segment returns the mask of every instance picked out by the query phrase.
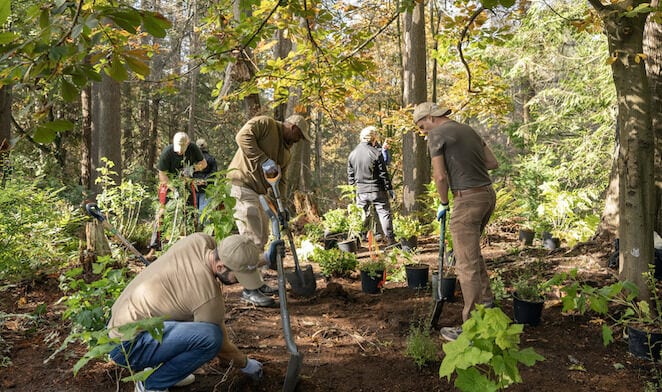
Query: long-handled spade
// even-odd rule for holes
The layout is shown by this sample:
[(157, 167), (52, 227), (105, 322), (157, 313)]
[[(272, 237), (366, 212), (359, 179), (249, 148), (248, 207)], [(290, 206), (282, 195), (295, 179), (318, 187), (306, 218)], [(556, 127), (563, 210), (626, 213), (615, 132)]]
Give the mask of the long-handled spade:
[(313, 296), (316, 290), (316, 281), (311, 264), (307, 265), (303, 271), (300, 266), (292, 233), (289, 229), (287, 219), (287, 213), (282, 202), (278, 186), (281, 176), (281, 168), (270, 160), (262, 165), (264, 176), (267, 182), (271, 185), (277, 204), (281, 231), (285, 232), (288, 238), (294, 261), (294, 272), (289, 272), (285, 274), (294, 294), (305, 297)]
[(432, 314), (430, 325), (430, 329), (436, 329), (439, 318), (441, 314), (444, 303), (446, 299), (443, 294), (442, 285), (443, 266), (443, 262), (445, 250), (445, 235), (446, 217), (445, 215), (441, 217), (440, 228), (440, 239), (438, 259), (439, 267), (438, 272), (438, 276), (437, 293), (435, 305)]
[(103, 215), (95, 203), (88, 203), (85, 207), (87, 212), (93, 217), (102, 223), (103, 227), (110, 231), (114, 236), (118, 238), (123, 245), (138, 257), (139, 260), (147, 266), (151, 263), (133, 246), (130, 242), (111, 225)]
[[(285, 252), (284, 246), (284, 242), (281, 241), (276, 252), (277, 256), (276, 260), (278, 277), (278, 286), (281, 320), (287, 349), (290, 354), (289, 360), (283, 387), (283, 392), (290, 392), (294, 390), (298, 382), (303, 359), (303, 355), (299, 352), (292, 336), (286, 293), (283, 263), (282, 256)], [(279, 219), (275, 211), (271, 207), (264, 196), (259, 196), (262, 207), (269, 217), (272, 223), (272, 231), (276, 240), (281, 240), (280, 226)]]

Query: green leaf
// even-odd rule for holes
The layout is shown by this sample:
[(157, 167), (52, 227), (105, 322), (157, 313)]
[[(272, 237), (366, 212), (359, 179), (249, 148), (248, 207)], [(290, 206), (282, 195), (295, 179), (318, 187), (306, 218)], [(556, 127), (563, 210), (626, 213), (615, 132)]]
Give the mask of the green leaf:
[[(12, 32), (0, 32), (0, 45), (2, 45), (10, 43), (15, 40), (18, 36), (18, 35)], [(9, 1), (7, 0), (0, 0), (1, 1)]]
[(45, 144), (53, 142), (55, 138), (55, 131), (51, 129), (41, 126), (36, 128), (34, 133), (33, 138), (36, 143), (40, 143)]
[(7, 21), (11, 12), (11, 1), (9, 0), (0, 0), (0, 25), (4, 25)]
[(50, 22), (50, 18), (49, 14), (48, 9), (43, 9), (40, 14), (39, 23), (39, 27), (43, 29), (49, 27)]
[(532, 366), (535, 362), (539, 361), (543, 361), (546, 359), (536, 352), (535, 352), (533, 348), (529, 347), (518, 351), (512, 350), (508, 352), (513, 358), (527, 366)]
[(59, 119), (61, 120), (54, 120), (54, 121), (43, 124), (43, 126), (56, 132), (71, 130), (74, 128), (74, 124), (70, 121), (69, 120), (65, 120)]
[(101, 357), (109, 353), (116, 347), (117, 343), (107, 343), (109, 344), (98, 345), (93, 347), (74, 365), (73, 370), (75, 376), (81, 368), (91, 360), (95, 358)]
[(73, 102), (78, 98), (79, 94), (77, 87), (65, 80), (62, 80), (61, 87), (61, 94), (64, 100), (68, 102)]
[(158, 13), (149, 13), (147, 12), (143, 14), (142, 26), (144, 30), (153, 36), (158, 38), (162, 38), (166, 36), (166, 30), (172, 26), (171, 22), (162, 15)]
[(470, 391), (493, 392), (499, 391), (497, 384), (487, 378), (474, 368), (458, 370), (458, 375), (454, 385), (462, 391)]
[(119, 82), (126, 80), (128, 76), (126, 69), (117, 56), (113, 56), (110, 68), (106, 68), (106, 73), (115, 80)]
[(133, 56), (125, 55), (123, 57), (126, 62), (131, 70), (136, 73), (143, 76), (148, 76), (150, 73), (150, 68), (148, 64), (141, 60)]
[(135, 34), (137, 31), (137, 27), (141, 24), (141, 20), (140, 15), (138, 11), (133, 9), (120, 9), (122, 10), (113, 9), (108, 12), (108, 17), (112, 19), (117, 25), (131, 34)]

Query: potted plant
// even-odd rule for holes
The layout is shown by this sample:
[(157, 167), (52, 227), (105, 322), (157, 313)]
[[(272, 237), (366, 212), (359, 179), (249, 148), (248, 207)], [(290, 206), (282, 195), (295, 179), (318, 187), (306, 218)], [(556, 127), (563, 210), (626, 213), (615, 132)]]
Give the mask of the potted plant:
[(336, 246), (339, 238), (344, 238), (348, 228), (346, 213), (345, 209), (337, 208), (339, 209), (328, 210), (323, 216), (322, 224), (324, 229), (324, 238), (325, 248), (328, 249)]
[(552, 283), (543, 279), (540, 274), (531, 271), (527, 271), (517, 276), (513, 284), (513, 310), (515, 322), (528, 325), (535, 326), (540, 323), (545, 298), (544, 295)]
[(371, 294), (378, 294), (383, 287), (386, 280), (386, 273), (387, 265), (385, 257), (382, 255), (374, 257), (372, 256), (368, 259), (359, 263), (359, 268), (361, 279), (362, 291)]
[[(637, 357), (655, 361), (660, 360), (662, 348), (662, 295), (655, 284), (652, 268), (644, 274), (651, 298), (647, 301), (638, 299), (639, 290), (636, 284), (627, 280), (598, 288), (585, 284), (581, 284), (575, 279), (576, 271), (571, 271), (572, 283), (561, 288), (566, 295), (562, 297), (563, 305), (563, 311), (575, 310), (581, 313), (591, 310), (610, 319), (612, 323), (604, 323), (602, 327), (602, 334), (604, 346), (614, 341), (613, 332), (615, 328), (623, 328), (628, 339), (628, 351)], [(613, 305), (611, 310), (609, 304)]]
[(417, 245), (417, 240), (421, 230), (421, 226), (419, 221), (411, 216), (403, 216), (396, 213), (393, 220), (393, 231), (395, 240), (400, 242), (403, 248), (407, 248), (414, 249)]
[(360, 244), (360, 235), (363, 228), (365, 216), (362, 208), (355, 204), (348, 204), (346, 211), (347, 232), (345, 240), (338, 242), (339, 249), (349, 252), (355, 252)]
[(391, 249), (388, 255), (391, 265), (398, 265), (401, 260), (404, 266), (408, 287), (412, 289), (425, 289), (428, 283), (429, 265), (421, 262), (416, 258), (416, 253), (412, 250), (403, 247), (402, 249), (396, 248)]

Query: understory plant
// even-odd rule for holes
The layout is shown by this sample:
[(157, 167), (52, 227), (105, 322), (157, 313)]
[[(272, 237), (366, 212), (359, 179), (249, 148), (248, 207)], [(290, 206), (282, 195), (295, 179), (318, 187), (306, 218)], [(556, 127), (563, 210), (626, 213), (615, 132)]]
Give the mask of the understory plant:
[[(590, 310), (602, 316), (608, 317), (612, 323), (602, 323), (602, 338), (605, 346), (614, 341), (613, 335), (615, 328), (631, 326), (644, 331), (662, 333), (662, 296), (656, 286), (656, 280), (653, 275), (653, 269), (651, 264), (648, 272), (644, 273), (647, 286), (650, 292), (650, 301), (638, 299), (639, 290), (636, 284), (630, 281), (621, 281), (602, 287), (595, 287), (578, 281), (576, 269), (567, 274), (571, 282), (560, 289), (565, 294), (562, 298), (563, 306), (563, 311), (575, 311), (583, 314)], [(610, 309), (609, 305), (615, 306)]]
[(418, 220), (410, 216), (405, 216), (395, 213), (393, 220), (393, 233), (396, 240), (407, 240), (413, 237), (421, 235), (421, 226)]
[(417, 322), (419, 323), (413, 323), (410, 327), (409, 334), (407, 338), (405, 355), (413, 360), (420, 370), (425, 365), (436, 360), (437, 358), (438, 348), (435, 339), (430, 336), (430, 330), (427, 323)]
[(347, 276), (356, 269), (358, 262), (356, 254), (351, 252), (344, 252), (337, 248), (325, 249), (317, 246), (307, 258), (311, 261), (317, 263), (320, 267), (322, 274), (327, 277), (342, 277)]
[(208, 184), (205, 190), (205, 194), (209, 202), (200, 215), (200, 221), (205, 223), (203, 231), (219, 240), (228, 236), (235, 230), (234, 208), (236, 204), (236, 199), (230, 195), (231, 185), (227, 179), (227, 171), (219, 171), (211, 175), (207, 180)]
[(499, 308), (486, 308), (479, 304), (471, 313), (471, 317), (462, 326), (462, 332), (455, 341), (444, 344), (443, 349), (445, 355), (439, 370), (439, 376), (449, 379), (454, 372), (457, 376), (454, 385), (462, 391), (498, 391), (504, 389), (513, 384), (523, 382), (518, 368), (520, 364), (530, 366), (545, 359), (531, 348), (520, 349), (520, 336), (523, 330), (523, 324), (513, 324), (511, 319)]

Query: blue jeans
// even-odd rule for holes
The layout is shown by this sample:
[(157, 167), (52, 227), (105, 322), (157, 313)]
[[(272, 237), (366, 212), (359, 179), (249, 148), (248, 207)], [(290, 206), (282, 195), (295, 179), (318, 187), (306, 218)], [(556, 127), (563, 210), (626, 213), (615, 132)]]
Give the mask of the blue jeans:
[[(146, 331), (141, 333), (133, 340), (123, 342), (110, 352), (110, 356), (118, 365), (127, 366), (127, 359), (133, 371), (140, 371), (148, 367), (157, 368), (147, 379), (144, 383), (146, 389), (165, 389), (171, 387), (217, 355), (221, 348), (223, 339), (220, 327), (216, 324), (203, 322), (188, 322), (166, 321), (161, 344), (157, 341)], [(121, 346), (127, 352), (126, 358)]]

